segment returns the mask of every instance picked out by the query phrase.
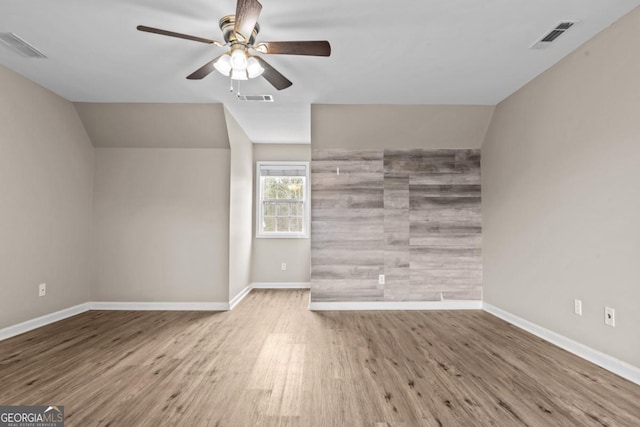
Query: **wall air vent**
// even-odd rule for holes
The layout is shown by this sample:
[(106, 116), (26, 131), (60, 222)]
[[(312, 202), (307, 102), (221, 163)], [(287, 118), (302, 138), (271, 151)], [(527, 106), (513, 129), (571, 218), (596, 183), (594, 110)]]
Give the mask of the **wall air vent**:
[(238, 95), (237, 98), (242, 101), (263, 102), (274, 102), (273, 96), (271, 95)]
[(531, 49), (544, 49), (550, 45), (559, 37), (575, 25), (578, 21), (566, 21), (560, 23), (553, 29), (547, 33), (535, 43), (531, 47)]

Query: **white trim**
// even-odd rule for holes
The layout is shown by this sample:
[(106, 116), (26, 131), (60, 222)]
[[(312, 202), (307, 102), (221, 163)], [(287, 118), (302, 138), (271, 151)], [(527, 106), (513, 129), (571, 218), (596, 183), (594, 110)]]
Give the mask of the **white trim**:
[(262, 234), (255, 237), (258, 239), (308, 239), (310, 238), (308, 234), (283, 232), (275, 232), (267, 234)]
[(229, 303), (223, 302), (90, 302), (90, 310), (115, 310), (138, 311), (228, 311), (230, 306)]
[(358, 311), (362, 310), (367, 311), (396, 310), (396, 311), (413, 310), (478, 310), (482, 309), (482, 301), (464, 301), (401, 301), (389, 302), (385, 301), (359, 302), (310, 302), (309, 307), (310, 311)]
[[(256, 209), (255, 222), (255, 238), (285, 238), (308, 239), (310, 235), (311, 218), (310, 213), (311, 196), (310, 161), (256, 161), (256, 180), (255, 187)], [(262, 206), (263, 208), (262, 197), (261, 175), (260, 171), (262, 166), (304, 166), (306, 173), (305, 185), (303, 197), (304, 209), (303, 231), (301, 233), (287, 232), (281, 232), (263, 233), (261, 230)]]
[(74, 306), (33, 319), (0, 329), (0, 341), (13, 337), (32, 330), (87, 311), (90, 309), (89, 303), (85, 303)]
[(635, 383), (640, 385), (640, 368), (639, 368), (566, 337), (501, 309), (485, 302), (483, 305), (483, 310), (511, 324), (535, 335), (559, 347), (584, 359)]
[(250, 285), (254, 289), (310, 289), (310, 282), (255, 282)]
[(250, 285), (249, 285), (239, 292), (234, 298), (230, 300), (229, 305), (229, 310), (233, 310), (241, 301), (252, 290), (252, 286)]

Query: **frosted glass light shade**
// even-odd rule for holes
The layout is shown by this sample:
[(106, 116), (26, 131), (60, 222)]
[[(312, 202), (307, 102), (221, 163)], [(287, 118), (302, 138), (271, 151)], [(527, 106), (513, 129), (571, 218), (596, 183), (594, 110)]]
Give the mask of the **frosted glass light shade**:
[(231, 65), (234, 70), (246, 70), (247, 66), (247, 57), (244, 51), (239, 49), (234, 49), (231, 55)]
[(247, 80), (248, 78), (246, 70), (241, 70), (233, 69), (231, 73), (231, 79), (236, 80)]
[(250, 57), (247, 62), (247, 68), (246, 70), (249, 78), (254, 78), (260, 76), (264, 71), (264, 69), (256, 58), (252, 57)]
[(219, 72), (225, 76), (229, 76), (232, 69), (230, 56), (227, 54), (223, 54), (214, 64), (214, 68)]

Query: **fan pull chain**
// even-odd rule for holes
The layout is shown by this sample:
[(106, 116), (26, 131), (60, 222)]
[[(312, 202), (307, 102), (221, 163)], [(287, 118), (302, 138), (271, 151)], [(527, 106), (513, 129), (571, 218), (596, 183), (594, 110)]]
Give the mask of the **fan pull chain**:
[(233, 92), (234, 90), (233, 83), (233, 79), (230, 78), (230, 92)]

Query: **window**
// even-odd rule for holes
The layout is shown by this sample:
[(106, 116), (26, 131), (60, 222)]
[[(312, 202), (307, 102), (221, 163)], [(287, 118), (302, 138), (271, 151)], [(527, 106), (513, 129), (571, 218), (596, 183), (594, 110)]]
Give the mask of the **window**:
[(309, 225), (309, 210), (308, 197), (309, 167), (308, 162), (257, 162), (256, 181), (257, 204), (256, 209), (256, 237), (262, 237), (303, 238), (308, 237)]

